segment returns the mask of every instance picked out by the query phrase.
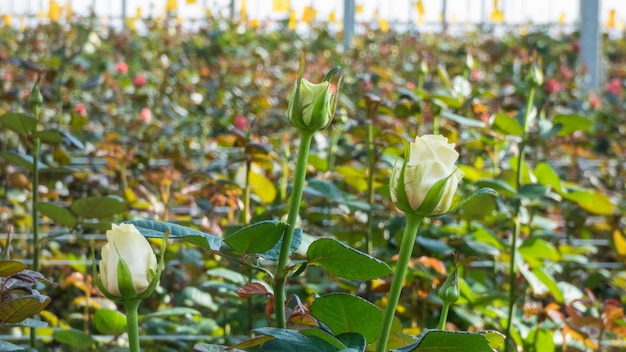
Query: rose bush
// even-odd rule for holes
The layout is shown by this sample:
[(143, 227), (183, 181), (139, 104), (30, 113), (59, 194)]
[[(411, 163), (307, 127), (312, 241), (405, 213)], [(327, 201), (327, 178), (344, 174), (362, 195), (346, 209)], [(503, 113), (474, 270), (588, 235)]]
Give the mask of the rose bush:
[[(454, 144), (449, 142), (446, 138), (440, 135), (425, 135), (416, 137), (415, 142), (410, 143), (409, 155), (402, 168), (394, 170), (391, 180), (391, 197), (394, 204), (400, 209), (406, 212), (415, 212), (425, 216), (434, 216), (446, 213), (451, 207), (453, 198), (459, 183), (463, 177), (463, 173), (456, 168), (455, 164), (459, 156), (458, 152), (454, 148)], [(438, 192), (429, 192), (437, 182), (446, 182)], [(403, 179), (403, 184), (399, 187), (399, 181)]]

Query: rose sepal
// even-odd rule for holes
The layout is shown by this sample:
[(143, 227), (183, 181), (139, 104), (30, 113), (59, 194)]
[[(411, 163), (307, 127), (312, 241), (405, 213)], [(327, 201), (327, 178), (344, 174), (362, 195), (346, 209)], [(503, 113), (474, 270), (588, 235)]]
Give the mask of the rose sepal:
[[(118, 263), (118, 286), (121, 293), (125, 291), (129, 294), (127, 295), (123, 293), (122, 296), (118, 296), (111, 293), (106, 289), (101, 279), (97, 269), (95, 257), (95, 250), (92, 246), (92, 276), (96, 285), (102, 294), (107, 298), (115, 302), (121, 302), (131, 300), (144, 299), (151, 295), (154, 291), (160, 280), (160, 277), (164, 267), (164, 256), (167, 243), (167, 239), (169, 235), (169, 230), (164, 235), (161, 244), (161, 249), (156, 272), (153, 270), (149, 270), (149, 275), (151, 276), (150, 283), (146, 290), (140, 294), (137, 294), (132, 284), (132, 280), (130, 280), (131, 291), (126, 288), (123, 288), (125, 285), (123, 281), (121, 286), (119, 280), (127, 281), (128, 277), (121, 279), (124, 276), (129, 275), (131, 278), (130, 270), (124, 259), (120, 256)], [(124, 273), (124, 265), (128, 271), (128, 273)]]

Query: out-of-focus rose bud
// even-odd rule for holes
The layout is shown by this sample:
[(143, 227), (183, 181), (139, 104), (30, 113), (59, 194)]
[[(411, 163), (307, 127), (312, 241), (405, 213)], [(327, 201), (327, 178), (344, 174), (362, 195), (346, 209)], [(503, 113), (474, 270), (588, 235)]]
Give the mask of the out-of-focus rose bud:
[(142, 108), (140, 112), (140, 117), (143, 122), (146, 123), (146, 124), (151, 122), (153, 116), (152, 112), (150, 108)]
[(84, 104), (80, 103), (79, 103), (74, 106), (74, 112), (79, 115), (85, 117), (87, 114), (86, 106)]
[(116, 72), (121, 74), (125, 74), (128, 73), (128, 66), (126, 62), (122, 61), (118, 61), (115, 65), (114, 67)]
[(233, 120), (233, 125), (236, 129), (240, 131), (245, 132), (248, 130), (248, 120), (245, 116), (239, 115), (237, 115)]
[(139, 74), (133, 78), (132, 82), (133, 84), (136, 88), (140, 88), (146, 85), (147, 83), (147, 78), (145, 74), (146, 73), (141, 73)]

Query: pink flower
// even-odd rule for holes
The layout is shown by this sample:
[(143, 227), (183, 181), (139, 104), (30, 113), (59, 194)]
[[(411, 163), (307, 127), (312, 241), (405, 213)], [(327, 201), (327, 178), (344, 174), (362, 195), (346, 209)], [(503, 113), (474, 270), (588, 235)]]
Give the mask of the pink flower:
[(139, 74), (133, 78), (132, 82), (133, 84), (136, 88), (140, 88), (146, 85), (147, 83), (147, 78), (145, 74), (146, 73), (141, 73)]
[(140, 117), (143, 122), (146, 123), (146, 124), (151, 122), (152, 118), (152, 112), (150, 108), (143, 108), (140, 112)]
[(248, 120), (245, 116), (239, 115), (237, 115), (233, 120), (233, 126), (237, 129), (244, 132), (248, 129)]
[(548, 94), (552, 94), (557, 93), (563, 90), (563, 86), (560, 82), (553, 78), (551, 78), (545, 82), (545, 89)]
[(621, 80), (617, 78), (613, 78), (606, 86), (606, 91), (615, 95), (620, 95), (622, 86)]
[(598, 96), (594, 94), (589, 97), (589, 103), (591, 108), (594, 109), (599, 109), (601, 106), (602, 102), (599, 96)]
[(562, 64), (560, 67), (560, 71), (563, 77), (567, 80), (568, 80), (572, 79), (574, 74), (573, 73), (565, 64)]
[(81, 103), (74, 105), (74, 112), (83, 117), (87, 115), (87, 111), (85, 105)]
[(128, 67), (127, 63), (123, 61), (120, 61), (116, 63), (114, 67), (115, 67), (115, 71), (121, 74), (126, 74), (128, 71)]
[(415, 83), (411, 82), (407, 82), (406, 84), (406, 88), (411, 90), (416, 88), (417, 87)]
[(483, 79), (484, 77), (484, 75), (482, 71), (478, 69), (471, 69), (470, 72), (470, 80), (475, 81), (479, 81)]

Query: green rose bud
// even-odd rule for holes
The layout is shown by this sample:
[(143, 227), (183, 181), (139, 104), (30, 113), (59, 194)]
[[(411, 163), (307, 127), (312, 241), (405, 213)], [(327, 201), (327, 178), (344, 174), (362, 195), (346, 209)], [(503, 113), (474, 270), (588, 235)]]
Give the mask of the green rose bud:
[(106, 232), (108, 242), (102, 247), (101, 254), (102, 258), (99, 265), (99, 288), (107, 295), (120, 299), (129, 299), (141, 297), (149, 293), (156, 284), (154, 281), (158, 280), (157, 269), (157, 262), (155, 254), (147, 239), (131, 224), (123, 224), (117, 225), (113, 224), (111, 229)]
[(334, 113), (333, 108), (333, 102), (334, 96), (329, 82), (322, 82), (318, 84), (312, 83), (305, 79), (301, 79), (298, 87), (294, 88), (289, 104), (288, 112), (291, 123), (297, 128), (311, 130), (318, 130), (326, 128), (332, 119)]
[(422, 74), (427, 74), (429, 69), (428, 66), (427, 62), (424, 60), (422, 60), (419, 65), (419, 73)]
[(460, 154), (454, 150), (454, 144), (448, 142), (446, 138), (440, 135), (426, 135), (416, 138), (415, 142), (410, 143), (408, 155), (401, 169), (394, 169), (390, 179), (391, 198), (395, 205), (402, 211), (423, 216), (436, 216), (444, 214), (450, 210), (453, 198), (459, 183), (463, 176), (462, 172), (456, 168), (455, 164)]
[(472, 54), (468, 52), (466, 57), (465, 64), (465, 68), (470, 69), (472, 69), (474, 66), (474, 61), (473, 56)]
[(451, 304), (455, 303), (460, 297), (460, 292), (458, 276), (458, 269), (459, 268), (455, 267), (452, 273), (448, 277), (444, 283), (439, 290), (438, 294), (444, 303)]
[(42, 104), (43, 103), (43, 99), (42, 95), (40, 91), (40, 82), (42, 78), (42, 76), (40, 75), (32, 89), (29, 95), (28, 99), (28, 103), (32, 106), (37, 106)]
[(538, 87), (542, 85), (544, 79), (542, 71), (540, 66), (538, 63), (534, 63), (531, 68), (527, 76), (527, 80), (530, 85), (534, 87)]
[(314, 83), (302, 78), (304, 66), (304, 56), (302, 56), (300, 68), (296, 82), (290, 97), (288, 109), (288, 116), (291, 124), (301, 130), (316, 131), (326, 128), (332, 120), (335, 112), (336, 104), (336, 99), (338, 92), (338, 85), (335, 86), (329, 82), (330, 79), (338, 69), (337, 67), (329, 72), (321, 83)]

